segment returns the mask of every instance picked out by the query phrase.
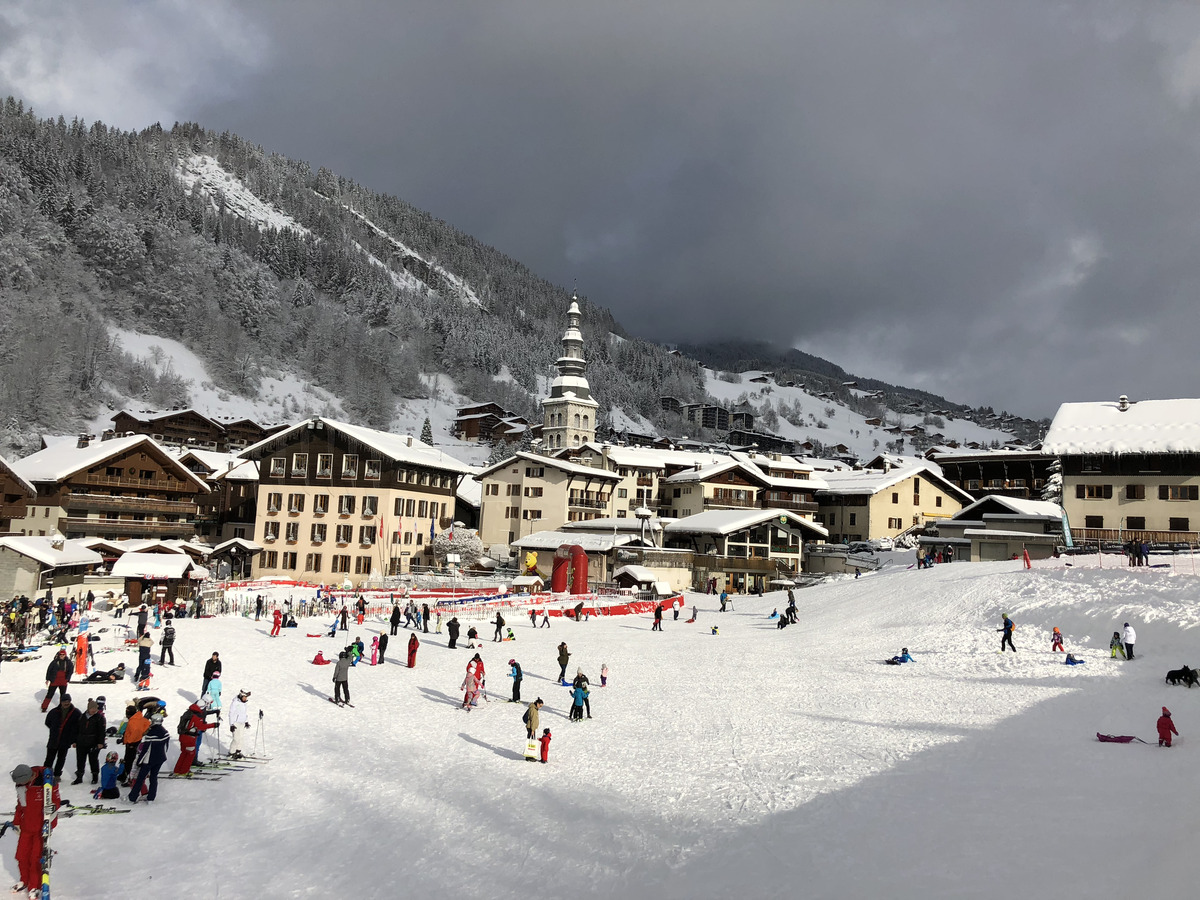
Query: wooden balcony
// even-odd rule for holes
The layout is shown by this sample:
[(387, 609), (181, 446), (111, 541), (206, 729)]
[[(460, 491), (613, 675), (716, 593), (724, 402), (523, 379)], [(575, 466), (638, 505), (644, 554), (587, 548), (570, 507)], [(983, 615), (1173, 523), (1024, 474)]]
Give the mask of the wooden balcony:
[(608, 499), (602, 500), (578, 498), (573, 497), (568, 499), (568, 506), (578, 508), (602, 510), (606, 509), (608, 505)]
[(757, 504), (764, 509), (777, 509), (797, 512), (814, 513), (819, 512), (819, 506), (816, 502), (806, 501), (782, 500), (772, 500), (764, 498)]
[(720, 498), (715, 497), (704, 499), (704, 507), (707, 509), (752, 509), (759, 508), (759, 501), (753, 498)]
[(79, 507), (104, 511), (138, 511), (185, 515), (194, 515), (198, 508), (195, 502), (124, 496), (114, 496), (98, 494), (74, 492), (64, 498), (65, 504), (69, 507)]
[(90, 474), (85, 477), (85, 483), (104, 486), (125, 488), (133, 491), (142, 490), (160, 490), (177, 492), (187, 490), (192, 483), (181, 480), (155, 479), (144, 479), (121, 476), (116, 477)]
[(1133, 540), (1153, 544), (1200, 544), (1200, 532), (1192, 531), (1161, 531), (1116, 529), (1078, 528), (1071, 526), (1072, 541), (1076, 544), (1087, 542), (1123, 543)]
[(143, 535), (153, 537), (186, 537), (192, 535), (196, 530), (194, 522), (189, 521), (169, 522), (80, 518), (76, 517), (67, 517), (59, 520), (59, 529), (69, 536), (73, 534), (83, 534), (87, 536), (139, 536)]

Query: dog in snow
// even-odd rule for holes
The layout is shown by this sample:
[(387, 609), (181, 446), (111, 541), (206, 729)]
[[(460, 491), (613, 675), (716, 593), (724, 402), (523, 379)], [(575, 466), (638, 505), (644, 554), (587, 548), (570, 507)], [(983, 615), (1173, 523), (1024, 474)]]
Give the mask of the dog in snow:
[(1194, 686), (1200, 686), (1200, 672), (1185, 665), (1179, 669), (1169, 671), (1166, 676), (1165, 683), (1173, 685), (1183, 684), (1190, 688)]

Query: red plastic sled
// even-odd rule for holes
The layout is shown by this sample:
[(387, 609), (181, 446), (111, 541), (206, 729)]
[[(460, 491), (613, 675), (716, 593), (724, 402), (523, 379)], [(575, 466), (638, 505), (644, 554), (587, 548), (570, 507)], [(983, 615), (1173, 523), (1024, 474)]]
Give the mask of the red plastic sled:
[(1129, 743), (1139, 739), (1134, 736), (1124, 736), (1108, 735), (1097, 733), (1096, 736), (1098, 741), (1104, 742), (1125, 743)]

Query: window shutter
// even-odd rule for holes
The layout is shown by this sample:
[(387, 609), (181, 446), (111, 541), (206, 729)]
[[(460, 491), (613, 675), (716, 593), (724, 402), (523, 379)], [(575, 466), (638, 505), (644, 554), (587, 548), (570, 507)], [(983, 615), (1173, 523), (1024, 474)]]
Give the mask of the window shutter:
[(1169, 499), (1169, 489), (1167, 485), (1160, 485), (1158, 492), (1158, 499), (1163, 500)]
[(1082, 484), (1076, 484), (1076, 499), (1085, 499), (1085, 486)]
[(1105, 484), (1103, 490), (1103, 495), (1104, 499), (1112, 499), (1113, 495), (1113, 486), (1110, 484)]

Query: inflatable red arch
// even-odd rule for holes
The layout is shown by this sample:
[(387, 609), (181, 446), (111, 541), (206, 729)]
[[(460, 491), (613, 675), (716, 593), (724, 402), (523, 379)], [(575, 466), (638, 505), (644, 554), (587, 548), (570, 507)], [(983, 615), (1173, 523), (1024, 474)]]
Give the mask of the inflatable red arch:
[(557, 549), (554, 557), (551, 582), (551, 591), (555, 593), (563, 593), (568, 591), (568, 574), (570, 571), (570, 594), (586, 594), (588, 590), (588, 558), (585, 550), (578, 545), (563, 544)]

